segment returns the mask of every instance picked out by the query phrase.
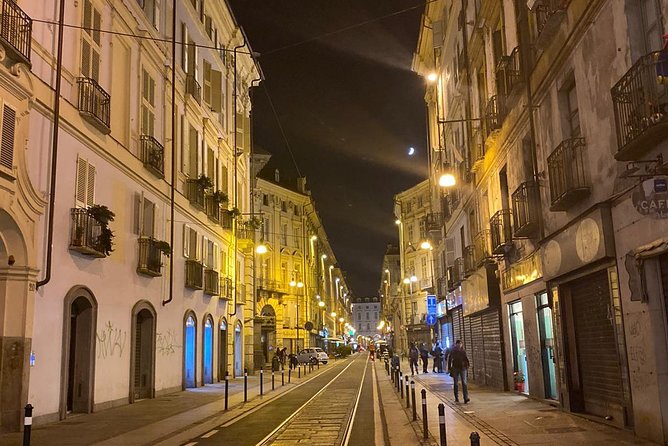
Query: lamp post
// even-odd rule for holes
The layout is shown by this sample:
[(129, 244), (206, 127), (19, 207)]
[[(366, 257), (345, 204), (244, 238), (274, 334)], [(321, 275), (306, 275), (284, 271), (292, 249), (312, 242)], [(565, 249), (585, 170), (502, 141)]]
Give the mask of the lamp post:
[(332, 311), (331, 316), (333, 320), (333, 337), (336, 337), (336, 319), (337, 313)]

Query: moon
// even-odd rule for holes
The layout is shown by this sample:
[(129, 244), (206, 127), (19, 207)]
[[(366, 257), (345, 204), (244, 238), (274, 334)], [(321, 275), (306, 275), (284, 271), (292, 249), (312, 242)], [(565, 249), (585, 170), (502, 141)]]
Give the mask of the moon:
[(412, 147), (410, 147), (408, 151), (408, 155), (411, 156), (415, 154), (415, 149)]

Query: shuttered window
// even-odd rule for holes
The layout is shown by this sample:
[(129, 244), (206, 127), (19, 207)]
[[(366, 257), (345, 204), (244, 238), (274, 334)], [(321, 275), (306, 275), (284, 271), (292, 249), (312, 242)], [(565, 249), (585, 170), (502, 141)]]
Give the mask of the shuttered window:
[(156, 82), (150, 75), (146, 69), (142, 69), (142, 91), (141, 110), (142, 128), (141, 130), (143, 135), (155, 136), (155, 90)]
[(0, 166), (12, 170), (13, 168), (13, 159), (15, 135), (16, 113), (13, 109), (4, 104), (1, 118), (2, 126), (2, 130), (0, 150)]
[(206, 59), (203, 62), (203, 99), (205, 103), (211, 105), (212, 93), (212, 83), (211, 74), (212, 70), (211, 65)]
[(197, 260), (199, 248), (198, 243), (198, 235), (196, 231), (192, 228), (184, 224), (183, 239), (184, 257), (191, 260)]
[(191, 178), (198, 178), (198, 160), (199, 142), (200, 138), (197, 130), (191, 126), (189, 126), (188, 151), (188, 173)]
[(101, 22), (101, 15), (98, 9), (93, 6), (91, 0), (84, 0), (83, 15), (82, 45), (81, 52), (81, 72), (83, 76), (99, 81), (100, 58), (101, 50), (101, 36), (100, 32)]
[(144, 196), (144, 193), (135, 193), (134, 212), (134, 233), (141, 236), (150, 237), (155, 237), (156, 208), (156, 204)]
[(94, 166), (85, 159), (77, 157), (76, 176), (75, 197), (76, 207), (85, 207), (92, 206), (95, 201), (95, 179), (96, 171)]

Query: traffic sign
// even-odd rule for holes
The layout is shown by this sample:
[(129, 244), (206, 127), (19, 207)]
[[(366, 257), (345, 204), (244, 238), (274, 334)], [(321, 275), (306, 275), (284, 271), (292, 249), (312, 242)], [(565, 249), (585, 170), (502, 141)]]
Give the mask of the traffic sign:
[(432, 326), (436, 324), (437, 318), (435, 314), (427, 314), (425, 320), (426, 324)]

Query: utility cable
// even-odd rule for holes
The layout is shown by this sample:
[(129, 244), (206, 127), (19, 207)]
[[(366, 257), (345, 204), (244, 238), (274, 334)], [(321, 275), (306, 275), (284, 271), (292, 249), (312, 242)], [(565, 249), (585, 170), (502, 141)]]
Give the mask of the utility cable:
[(288, 140), (283, 126), (276, 110), (276, 108), (270, 95), (267, 87), (267, 83), (263, 81), (262, 85), (265, 93), (269, 102), (270, 106), (280, 130), (282, 137), (287, 148), (294, 165), (297, 171), (298, 176), (301, 177), (302, 176), (290, 144)]

